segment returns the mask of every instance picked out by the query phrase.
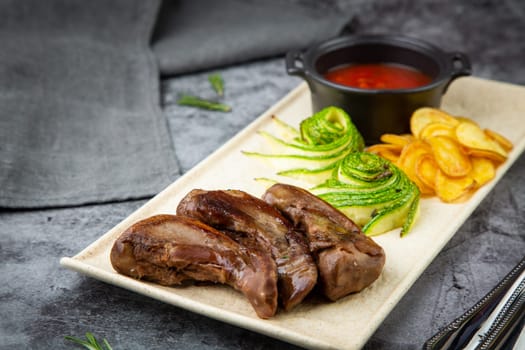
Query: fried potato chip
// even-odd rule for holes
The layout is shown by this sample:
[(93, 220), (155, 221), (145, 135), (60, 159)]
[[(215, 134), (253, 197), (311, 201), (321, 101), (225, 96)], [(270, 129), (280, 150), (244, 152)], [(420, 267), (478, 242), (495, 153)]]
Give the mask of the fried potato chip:
[(509, 152), (512, 150), (513, 146), (512, 142), (502, 135), (490, 129), (483, 129), (484, 133), (490, 138), (497, 142), (505, 151)]
[(435, 136), (439, 136), (442, 135), (450, 137), (455, 138), (455, 127), (449, 124), (444, 123), (440, 122), (434, 122), (426, 125), (420, 132), (419, 138), (424, 139)]
[(418, 187), (423, 196), (430, 196), (437, 195), (443, 202), (458, 202), (469, 197), (478, 188), (490, 181), (495, 177), (497, 166), (506, 160), (508, 153), (513, 147), (512, 142), (498, 133), (490, 129), (482, 129), (476, 121), (464, 116), (453, 116), (437, 108), (424, 107), (415, 111), (411, 117), (410, 124), (411, 134), (385, 134), (381, 136), (382, 144), (378, 144), (368, 147), (367, 151), (378, 155), (396, 164)]
[(428, 138), (427, 141), (431, 146), (434, 156), (439, 167), (446, 175), (453, 177), (459, 177), (466, 176), (471, 170), (472, 166), (469, 157), (455, 140), (446, 136), (436, 136)]
[(403, 145), (393, 144), (377, 144), (369, 146), (366, 150), (369, 152), (374, 153), (379, 153), (386, 150), (392, 152), (401, 153), (402, 149), (403, 149)]
[(410, 134), (400, 134), (402, 135), (386, 133), (388, 134), (383, 134), (380, 138), (381, 141), (387, 144), (391, 144), (404, 146), (405, 145), (413, 141), (414, 137)]
[(496, 174), (496, 168), (493, 162), (487, 158), (471, 157), (472, 169), (468, 176), (474, 179), (477, 187), (480, 187), (492, 180)]
[(455, 202), (459, 202), (467, 199), (473, 192), (476, 187), (476, 182), (473, 178), (468, 176), (460, 177), (455, 177), (457, 178), (447, 176), (442, 170), (438, 170), (436, 175), (435, 184), (435, 190), (438, 197), (443, 201), (448, 203)]
[(373, 153), (390, 161), (395, 164), (398, 160), (403, 146), (391, 144), (376, 144), (368, 147), (366, 150), (368, 152)]
[(437, 164), (433, 155), (431, 154), (422, 154), (416, 161), (415, 167), (415, 171), (416, 175), (422, 183), (433, 190), (435, 189), (435, 183), (437, 171), (439, 170), (439, 166)]
[(497, 142), (491, 138), (478, 126), (474, 124), (467, 122), (462, 122), (458, 124), (455, 130), (457, 140), (463, 145), (469, 148), (473, 148), (477, 149), (493, 151), (505, 157), (507, 156), (507, 151)]
[(460, 123), (452, 116), (441, 110), (434, 108), (427, 107), (423, 107), (416, 110), (412, 115), (410, 121), (410, 129), (412, 133), (416, 138), (420, 138), (420, 133), (423, 128), (427, 125), (431, 123), (442, 123), (447, 124), (453, 126), (455, 126)]
[(401, 168), (410, 179), (417, 185), (420, 190), (421, 194), (425, 195), (429, 195), (434, 194), (434, 189), (428, 186), (420, 180), (416, 173), (416, 166), (419, 158), (425, 155), (432, 155), (432, 151), (429, 145), (423, 141), (417, 140), (409, 144), (404, 147), (398, 160), (396, 165)]
[(477, 125), (479, 124), (470, 118), (463, 116), (454, 116), (455, 119), (459, 122), (469, 122), (473, 124)]
[(493, 161), (497, 164), (503, 163), (507, 158), (507, 157), (502, 155), (499, 153), (493, 151), (480, 149), (472, 148), (468, 148), (467, 147), (466, 152), (469, 156), (474, 157), (486, 158)]

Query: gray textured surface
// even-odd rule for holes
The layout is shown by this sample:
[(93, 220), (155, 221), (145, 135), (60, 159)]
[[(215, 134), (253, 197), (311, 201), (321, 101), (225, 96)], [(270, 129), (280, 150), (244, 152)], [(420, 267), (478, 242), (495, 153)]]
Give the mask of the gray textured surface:
[[(5, 211), (0, 214), (0, 271), (4, 281), (0, 287), (0, 349), (62, 349), (75, 347), (63, 340), (64, 335), (82, 336), (87, 330), (108, 339), (116, 349), (294, 349), (291, 345), (194, 314), (83, 276), (59, 267), (59, 257), (73, 255), (93, 241), (145, 202), (141, 200), (72, 208), (26, 211)], [(487, 292), (521, 259), (525, 251), (525, 161), (523, 154), (410, 290), (379, 328), (367, 345), (366, 349), (419, 349), (425, 340), (472, 305)], [(523, 1), (471, 1), (462, 3), (435, 1), (412, 2), (408, 1), (362, 1), (352, 2), (352, 11), (358, 13), (355, 29), (359, 31), (393, 31), (422, 37), (450, 49), (464, 48), (472, 59), (476, 76), (525, 85), (525, 6)], [(296, 86), (300, 80), (285, 75), (283, 59), (276, 58), (243, 65), (220, 69), (226, 82), (225, 101), (233, 106), (233, 112), (228, 114), (203, 111), (174, 105), (177, 95), (184, 92), (211, 94), (206, 79), (207, 72), (173, 78), (163, 82), (163, 102), (182, 169), (187, 171)]]

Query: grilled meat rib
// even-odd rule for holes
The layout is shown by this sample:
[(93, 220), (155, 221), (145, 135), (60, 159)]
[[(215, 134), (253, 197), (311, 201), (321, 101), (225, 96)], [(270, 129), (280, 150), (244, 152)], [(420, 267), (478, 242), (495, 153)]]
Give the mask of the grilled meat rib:
[(223, 233), (198, 221), (189, 218), (172, 215), (157, 215), (136, 223), (123, 232), (114, 244), (110, 254), (111, 263), (117, 272), (139, 279), (149, 280), (164, 285), (177, 285), (187, 280), (206, 281), (227, 284), (243, 293), (247, 298), (260, 318), (269, 318), (276, 313), (278, 296), (276, 267), (275, 263), (267, 253), (244, 247)]
[(385, 262), (385, 254), (382, 248), (371, 239), (363, 234), (353, 221), (325, 201), (305, 190), (294, 186), (283, 184), (275, 184), (266, 191), (262, 198), (268, 203), (278, 209), (293, 222), (296, 227), (305, 232), (310, 249), (316, 260), (318, 268), (321, 287), (324, 293), (329, 299), (334, 301), (351, 293), (360, 291), (375, 281), (381, 273)]
[(187, 194), (178, 205), (176, 214), (192, 217), (218, 229), (230, 231), (231, 237), (246, 245), (251, 241), (256, 241), (264, 250), (269, 251), (277, 264), (279, 293), (281, 302), (285, 310), (289, 310), (301, 302), (317, 283), (318, 274), (316, 266), (303, 236), (294, 230), (292, 224), (282, 216), (280, 212), (262, 200), (242, 191), (236, 190), (224, 190), (208, 191), (196, 189)]

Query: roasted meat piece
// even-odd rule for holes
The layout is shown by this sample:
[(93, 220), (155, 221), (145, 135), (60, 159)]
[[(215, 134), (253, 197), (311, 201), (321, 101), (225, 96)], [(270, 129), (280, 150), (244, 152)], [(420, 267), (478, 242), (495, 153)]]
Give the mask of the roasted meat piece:
[(266, 191), (262, 198), (268, 203), (278, 209), (293, 222), (296, 228), (305, 232), (310, 249), (315, 258), (318, 267), (321, 289), (328, 298), (334, 301), (351, 293), (359, 291), (373, 283), (381, 273), (385, 262), (385, 254), (382, 248), (371, 239), (363, 234), (359, 228), (348, 217), (320, 198), (303, 189), (294, 186), (283, 184), (275, 184)]
[(221, 232), (198, 221), (189, 218), (172, 215), (157, 215), (136, 223), (123, 232), (113, 245), (110, 255), (111, 263), (117, 272), (139, 279), (149, 280), (164, 285), (177, 285), (187, 280), (206, 281), (230, 285), (244, 294), (260, 318), (268, 318), (274, 315), (277, 309), (278, 294), (276, 265), (269, 254), (252, 248), (248, 249)]
[(231, 237), (247, 245), (253, 245), (255, 240), (262, 249), (271, 253), (277, 265), (280, 300), (285, 310), (289, 310), (301, 302), (317, 283), (317, 268), (310, 253), (304, 237), (293, 229), (293, 225), (277, 210), (262, 200), (240, 190), (222, 190), (208, 191), (196, 189), (187, 194), (179, 204), (177, 210), (177, 214), (192, 217), (209, 225), (221, 230), (229, 230)]

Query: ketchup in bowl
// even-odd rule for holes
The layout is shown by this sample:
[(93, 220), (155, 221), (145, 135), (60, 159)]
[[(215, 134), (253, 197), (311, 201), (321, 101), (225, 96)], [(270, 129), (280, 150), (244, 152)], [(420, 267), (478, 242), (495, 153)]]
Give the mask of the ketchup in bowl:
[(304, 78), (309, 88), (312, 112), (317, 112), (329, 106), (339, 107), (347, 112), (363, 137), (367, 145), (379, 143), (382, 135), (386, 133), (404, 134), (410, 132), (410, 117), (415, 110), (423, 106), (432, 107), (440, 107), (442, 97), (451, 83), (457, 78), (471, 74), (470, 61), (466, 55), (460, 52), (446, 52), (432, 44), (419, 39), (399, 35), (357, 34), (336, 37), (314, 45), (304, 50), (292, 50), (287, 52), (285, 61), (287, 74)]
[(373, 63), (369, 64), (356, 64), (339, 66), (330, 70), (325, 74), (325, 78), (330, 81), (338, 84), (357, 88), (366, 89), (382, 90), (389, 89), (408, 89), (415, 88), (429, 84), (432, 80), (431, 77), (411, 67), (399, 64), (379, 63)]

